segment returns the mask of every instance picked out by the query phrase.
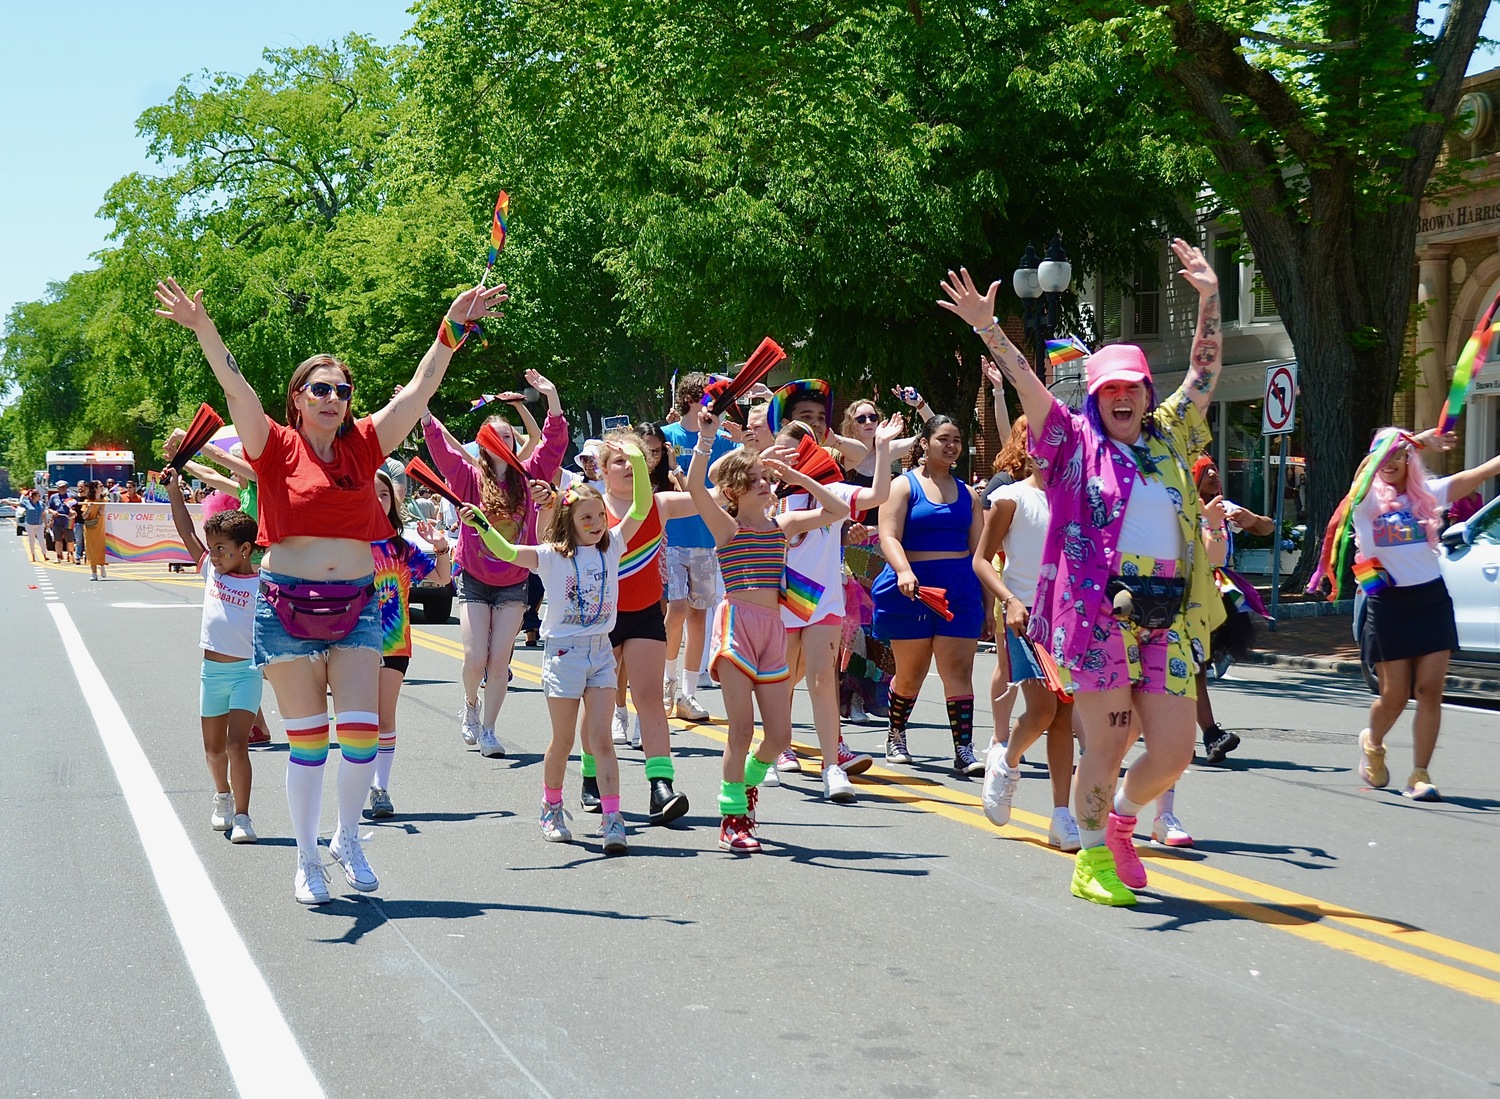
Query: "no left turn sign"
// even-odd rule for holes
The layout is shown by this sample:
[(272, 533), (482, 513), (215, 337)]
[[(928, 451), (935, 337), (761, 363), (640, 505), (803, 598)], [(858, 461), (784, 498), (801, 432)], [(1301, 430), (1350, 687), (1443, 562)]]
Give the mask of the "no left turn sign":
[(1297, 387), (1296, 362), (1267, 367), (1266, 384), (1263, 406), (1263, 435), (1279, 435), (1292, 433), (1295, 423), (1295, 407)]

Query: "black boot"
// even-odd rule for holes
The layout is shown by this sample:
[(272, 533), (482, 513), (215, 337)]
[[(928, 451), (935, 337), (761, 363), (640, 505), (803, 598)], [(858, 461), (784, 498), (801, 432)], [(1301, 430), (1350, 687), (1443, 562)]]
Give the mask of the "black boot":
[(1205, 762), (1210, 765), (1220, 765), (1225, 764), (1228, 754), (1239, 746), (1240, 742), (1238, 735), (1225, 730), (1216, 722), (1203, 731), (1203, 740), (1205, 751)]
[(580, 799), (580, 804), (583, 811), (590, 813), (601, 813), (601, 801), (596, 777), (586, 775), (582, 780), (582, 789)]
[(665, 825), (683, 816), (689, 808), (689, 802), (686, 795), (676, 793), (670, 780), (663, 778), (650, 779), (650, 802), (649, 825)]

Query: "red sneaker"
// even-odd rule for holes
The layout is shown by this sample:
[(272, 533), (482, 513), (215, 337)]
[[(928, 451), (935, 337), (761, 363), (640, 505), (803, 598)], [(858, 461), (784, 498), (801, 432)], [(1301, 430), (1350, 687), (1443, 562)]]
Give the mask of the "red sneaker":
[(252, 748), (267, 747), (272, 744), (271, 734), (255, 723), (249, 733), (248, 746)]
[(872, 764), (872, 759), (869, 755), (853, 753), (841, 736), (838, 743), (838, 764), (844, 771), (846, 775), (857, 775), (869, 769)]
[(757, 814), (759, 786), (747, 786), (746, 792), (747, 812), (746, 816), (752, 833), (758, 824)]
[(752, 833), (751, 821), (745, 816), (724, 816), (722, 820), (719, 841), (719, 846), (722, 850), (747, 854), (761, 852), (761, 846)]

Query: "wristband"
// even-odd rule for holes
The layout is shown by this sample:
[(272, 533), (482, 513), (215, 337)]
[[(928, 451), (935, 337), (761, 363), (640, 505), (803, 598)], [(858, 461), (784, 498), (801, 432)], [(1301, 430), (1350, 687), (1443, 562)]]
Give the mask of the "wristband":
[(455, 351), (459, 349), (471, 333), (479, 336), (481, 348), (487, 348), (488, 344), (479, 325), (473, 321), (461, 325), (446, 314), (439, 325), (438, 340), (442, 345)]
[(992, 333), (1003, 338), (1003, 331), (997, 318), (992, 317), (989, 323), (981, 327), (973, 327), (974, 333), (983, 339)]
[(705, 449), (700, 445), (695, 445), (693, 449), (693, 453), (707, 457), (712, 457), (712, 447)]

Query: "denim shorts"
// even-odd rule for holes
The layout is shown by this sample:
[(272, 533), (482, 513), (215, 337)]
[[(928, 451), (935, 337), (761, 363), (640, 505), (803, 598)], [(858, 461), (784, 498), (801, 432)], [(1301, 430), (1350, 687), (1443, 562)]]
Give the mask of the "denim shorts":
[(581, 699), (586, 689), (603, 688), (613, 691), (617, 684), (616, 659), (608, 634), (591, 634), (582, 636), (545, 640), (542, 677), (546, 698)]
[[(361, 612), (354, 629), (344, 638), (335, 642), (299, 639), (288, 634), (261, 589), (256, 598), (253, 641), (254, 649), (254, 665), (258, 668), (274, 663), (305, 657), (315, 660), (324, 657), (331, 648), (369, 648), (379, 655), (383, 646), (383, 640), (378, 597), (371, 597)], [(306, 579), (264, 570), (260, 572), (260, 578), (282, 585), (311, 583)], [(368, 585), (374, 582), (372, 574), (358, 579), (336, 581), (342, 584)]]
[(200, 715), (204, 717), (219, 717), (235, 709), (255, 713), (260, 707), (264, 680), (262, 672), (248, 658), (231, 662), (203, 660), (200, 675)]
[(679, 547), (668, 545), (664, 551), (667, 574), (667, 597), (670, 602), (688, 601), (692, 609), (705, 610), (714, 605), (718, 596), (719, 576), (716, 552), (713, 548)]
[(460, 574), (457, 589), (460, 603), (480, 603), (496, 608), (508, 605), (527, 605), (528, 581), (523, 581), (510, 585), (496, 586), (477, 579), (466, 572)]

